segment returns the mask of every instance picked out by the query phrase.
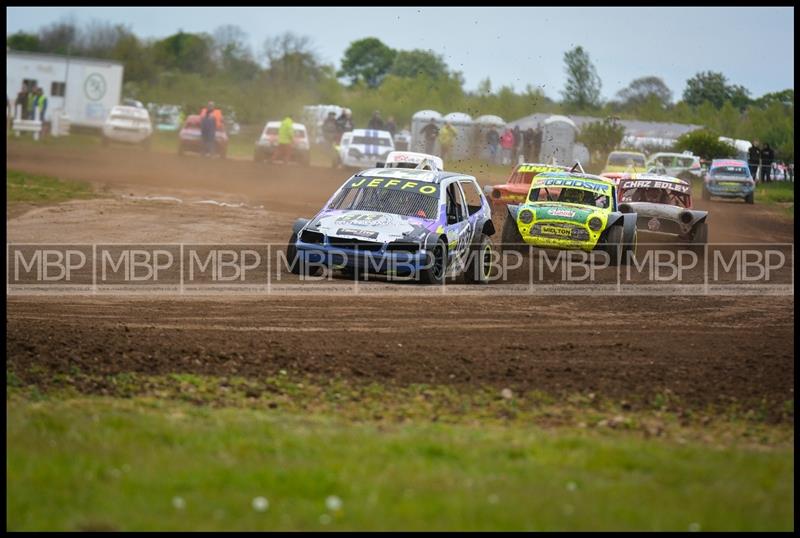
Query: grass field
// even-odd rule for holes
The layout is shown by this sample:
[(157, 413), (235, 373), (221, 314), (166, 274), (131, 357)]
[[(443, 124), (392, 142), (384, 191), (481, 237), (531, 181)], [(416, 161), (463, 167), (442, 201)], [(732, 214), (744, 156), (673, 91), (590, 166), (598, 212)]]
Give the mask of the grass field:
[[(386, 530), (792, 530), (793, 456), (792, 427), (767, 424), (751, 410), (688, 414), (666, 397), (638, 403), (634, 410), (579, 394), (560, 402), (539, 394), (502, 394), (492, 389), (463, 391), (441, 386), (396, 387), (296, 376), (287, 372), (259, 381), (180, 374), (153, 376), (122, 374), (102, 379), (86, 379), (78, 371), (41, 386), (22, 386), (13, 372), (7, 372), (8, 529), (89, 530), (309, 530), (313, 529)], [(77, 386), (104, 386), (104, 396), (89, 396), (75, 390)], [(268, 507), (262, 512), (252, 505), (257, 496), (267, 498)]]
[(55, 203), (73, 199), (89, 198), (95, 196), (91, 185), (87, 182), (64, 180), (47, 176), (34, 175), (14, 170), (7, 170), (7, 202)]
[(438, 423), (427, 420), (383, 421), (348, 421), (334, 415), (236, 407), (214, 408), (149, 397), (122, 399), (95, 397), (52, 398), (38, 394), (21, 396), (15, 392), (7, 402), (7, 530), (314, 530), (391, 530), (450, 529), (473, 530), (791, 530), (793, 526), (793, 448), (716, 447), (694, 442), (646, 439), (634, 434), (572, 428), (547, 429), (523, 425)]

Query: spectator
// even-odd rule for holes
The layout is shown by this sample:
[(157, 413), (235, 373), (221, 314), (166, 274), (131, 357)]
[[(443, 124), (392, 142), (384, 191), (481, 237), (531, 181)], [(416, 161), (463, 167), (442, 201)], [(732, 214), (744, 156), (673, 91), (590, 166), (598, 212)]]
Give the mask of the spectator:
[(426, 126), (421, 129), (421, 133), (423, 134), (425, 142), (425, 153), (429, 154), (433, 154), (434, 150), (434, 146), (439, 134), (439, 128), (437, 127), (435, 119), (431, 118), (429, 122)]
[(45, 96), (41, 87), (36, 88), (34, 100), (34, 118), (42, 122), (42, 137), (46, 134), (45, 122), (46, 122), (45, 116), (48, 103), (47, 97)]
[(500, 142), (500, 138), (499, 134), (495, 128), (491, 127), (487, 134), (487, 144), (489, 148), (490, 154), (490, 161), (493, 165), (497, 163), (498, 147)]
[(542, 133), (541, 129), (537, 124), (537, 127), (534, 131), (530, 160), (533, 161), (538, 161), (541, 150), (542, 140)]
[(395, 121), (393, 116), (389, 116), (385, 126), (385, 130), (389, 131), (393, 139), (394, 139), (395, 134), (397, 129)]
[(204, 156), (212, 156), (216, 151), (216, 134), (217, 124), (215, 119), (213, 103), (209, 103), (209, 106), (205, 109), (201, 121), (201, 135), (204, 147)]
[(384, 122), (381, 117), (380, 111), (376, 110), (373, 114), (368, 124), (367, 128), (377, 130), (384, 130)]
[(27, 84), (23, 82), (21, 90), (17, 95), (15, 102), (15, 113), (14, 115), (16, 119), (27, 119), (28, 115), (28, 100), (29, 88)]
[(768, 143), (766, 143), (761, 151), (761, 159), (762, 175), (761, 180), (765, 182), (771, 182), (771, 174), (772, 164), (774, 160), (775, 156), (774, 152)]
[(445, 122), (444, 127), (440, 130), (438, 138), (440, 143), (441, 152), (441, 156), (444, 161), (447, 161), (450, 157), (452, 153), (452, 149), (456, 139), (457, 135), (456, 131), (449, 122)]
[(748, 151), (748, 164), (752, 177), (754, 181), (758, 181), (758, 170), (760, 162), (761, 156), (761, 151), (759, 147), (758, 148), (758, 141), (754, 141)]
[(789, 163), (786, 167), (787, 179), (792, 182), (794, 181), (794, 167), (793, 163)]
[(520, 150), (522, 146), (522, 140), (521, 131), (518, 124), (513, 128), (514, 143), (512, 153), (512, 163), (516, 165), (518, 161), (518, 157)]
[(215, 119), (216, 125), (217, 130), (223, 130), (223, 118), (222, 111), (218, 108), (216, 108), (213, 101), (209, 101), (207, 106), (202, 109), (200, 113), (201, 117), (205, 117), (207, 113), (211, 113)]
[(37, 97), (36, 94), (38, 87), (35, 83), (33, 86), (27, 93), (27, 103), (26, 105), (27, 115), (26, 119), (33, 120), (35, 119), (35, 105)]
[(338, 138), (337, 142), (341, 140), (342, 134), (353, 130), (353, 125), (351, 117), (351, 113), (350, 109), (344, 109), (340, 115), (336, 120), (338, 129)]
[(503, 157), (502, 164), (506, 165), (511, 164), (512, 160), (512, 156), (514, 145), (514, 135), (512, 130), (507, 127), (504, 132), (500, 139), (500, 144), (503, 150)]
[(323, 137), (330, 151), (333, 165), (335, 165), (337, 161), (336, 148), (339, 138), (338, 127), (335, 112), (331, 111), (323, 123), (322, 128)]
[(272, 162), (275, 163), (276, 153), (279, 155), (280, 160), (284, 163), (288, 163), (291, 158), (294, 134), (293, 121), (289, 115), (280, 124), (278, 136), (278, 150), (272, 154)]
[(523, 136), (523, 157), (525, 162), (532, 162), (532, 157), (533, 147), (535, 135), (533, 128), (529, 128), (524, 131)]

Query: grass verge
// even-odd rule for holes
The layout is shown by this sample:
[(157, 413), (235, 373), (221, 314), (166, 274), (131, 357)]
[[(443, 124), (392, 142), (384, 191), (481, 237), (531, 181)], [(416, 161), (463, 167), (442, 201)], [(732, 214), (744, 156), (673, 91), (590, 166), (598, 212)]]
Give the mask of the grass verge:
[(212, 408), (150, 398), (117, 399), (100, 397), (37, 400), (13, 396), (7, 402), (7, 509), (9, 530), (315, 530), (423, 530), (789, 530), (793, 528), (793, 452), (791, 448), (773, 449), (714, 448), (698, 443), (680, 444), (572, 429), (546, 430), (524, 426), (440, 424), (427, 421), (396, 424), (355, 423), (325, 415), (238, 408)]
[(36, 175), (14, 170), (7, 170), (7, 203), (19, 202), (40, 203), (56, 203), (68, 200), (90, 198), (95, 196), (92, 187), (88, 182), (67, 180), (63, 180), (48, 176)]

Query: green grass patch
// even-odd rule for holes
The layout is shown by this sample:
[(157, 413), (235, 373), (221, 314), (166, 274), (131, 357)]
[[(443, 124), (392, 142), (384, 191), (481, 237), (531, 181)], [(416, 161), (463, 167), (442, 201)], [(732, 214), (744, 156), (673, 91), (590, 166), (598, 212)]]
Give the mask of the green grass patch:
[(7, 170), (7, 201), (11, 203), (15, 202), (54, 203), (69, 200), (90, 198), (95, 196), (92, 187), (88, 182), (68, 180), (63, 180), (48, 176), (28, 174), (29, 173), (13, 170)]
[(794, 211), (794, 182), (778, 181), (778, 182), (762, 183), (756, 184), (755, 201), (757, 203), (773, 204), (781, 206), (786, 213), (793, 217)]
[[(217, 409), (149, 398), (122, 400), (95, 397), (79, 399), (35, 401), (13, 398), (7, 402), (7, 530), (318, 530), (447, 530), (791, 530), (793, 526), (793, 449), (714, 448), (701, 444), (645, 440), (622, 432), (610, 438), (587, 430), (543, 430), (522, 425), (512, 428), (486, 424), (460, 425), (425, 422), (383, 423), (353, 423), (325, 416), (238, 408)], [(266, 497), (269, 507), (262, 511), (252, 508), (255, 497)], [(341, 508), (325, 503), (331, 495), (341, 500)]]

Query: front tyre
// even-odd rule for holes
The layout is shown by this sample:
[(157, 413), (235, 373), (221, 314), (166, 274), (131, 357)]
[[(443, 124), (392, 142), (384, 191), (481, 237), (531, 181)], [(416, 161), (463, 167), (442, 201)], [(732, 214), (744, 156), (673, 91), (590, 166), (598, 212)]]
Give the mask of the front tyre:
[(754, 202), (754, 193), (749, 193), (744, 199), (745, 203), (749, 204), (753, 204)]
[(470, 284), (487, 284), (490, 280), (493, 258), (493, 245), (489, 237), (485, 234), (481, 234), (479, 242), (475, 245), (470, 253), (470, 260), (464, 275), (466, 282)]
[(292, 233), (287, 246), (287, 260), (290, 265), (290, 272), (295, 275), (314, 276), (319, 276), (322, 267), (316, 266), (310, 269), (306, 265), (306, 261), (304, 256), (299, 256), (296, 246), (297, 237), (297, 233)]
[(444, 241), (440, 238), (434, 247), (433, 251), (429, 251), (425, 267), (419, 271), (419, 279), (422, 284), (444, 284), (447, 267), (447, 247)]

